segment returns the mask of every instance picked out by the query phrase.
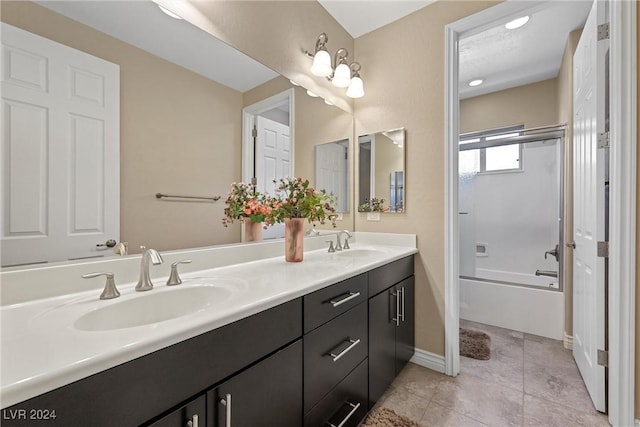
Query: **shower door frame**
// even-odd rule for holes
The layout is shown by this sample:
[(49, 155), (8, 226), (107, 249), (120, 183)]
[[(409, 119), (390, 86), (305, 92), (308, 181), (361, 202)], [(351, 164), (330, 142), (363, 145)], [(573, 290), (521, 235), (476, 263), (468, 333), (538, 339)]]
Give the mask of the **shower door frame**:
[[(637, 38), (636, 34), (637, 2), (609, 1), (610, 13), (611, 81), (610, 176), (611, 180), (610, 199), (609, 283), (617, 285), (609, 288), (608, 320), (609, 352), (608, 418), (611, 425), (633, 425), (635, 400), (635, 357), (636, 203), (637, 85), (636, 65), (637, 61)], [(530, 2), (506, 1), (445, 26), (445, 261), (445, 374), (456, 377), (460, 369), (458, 333), (459, 321), (459, 247), (458, 194), (459, 83), (458, 44), (460, 37), (475, 34), (525, 14), (530, 14), (547, 6), (549, 2), (541, 2), (532, 7)]]

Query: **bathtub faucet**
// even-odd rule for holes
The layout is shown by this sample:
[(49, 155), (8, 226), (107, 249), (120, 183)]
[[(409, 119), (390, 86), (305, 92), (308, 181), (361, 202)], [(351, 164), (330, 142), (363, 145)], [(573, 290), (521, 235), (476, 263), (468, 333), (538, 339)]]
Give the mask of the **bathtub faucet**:
[(555, 258), (558, 263), (559, 259), (559, 245), (556, 245), (554, 249), (545, 252), (544, 258), (547, 259), (547, 255), (551, 255)]

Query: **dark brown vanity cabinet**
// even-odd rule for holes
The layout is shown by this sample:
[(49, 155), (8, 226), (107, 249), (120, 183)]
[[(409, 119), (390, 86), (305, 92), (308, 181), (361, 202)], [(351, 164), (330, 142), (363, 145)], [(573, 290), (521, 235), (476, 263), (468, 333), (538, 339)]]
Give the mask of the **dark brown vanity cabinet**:
[(371, 271), (369, 275), (369, 293), (378, 292), (369, 299), (369, 406), (373, 405), (384, 393), (400, 371), (412, 357), (414, 353), (415, 317), (414, 305), (415, 297), (415, 289), (413, 271), (413, 257), (408, 257)]
[(209, 418), (206, 427), (223, 427), (227, 426), (240, 427), (271, 426), (298, 426), (302, 417), (302, 341), (300, 340), (251, 367), (207, 393), (207, 403)]
[(57, 417), (46, 421), (47, 426), (96, 426), (210, 427), (247, 426), (284, 427), (357, 426), (366, 414), (371, 404), (375, 403), (414, 353), (414, 301), (413, 256), (409, 256), (277, 306), (98, 373), (4, 409), (2, 426), (32, 426), (32, 421), (10, 416), (43, 409), (54, 409)]
[(304, 297), (304, 400), (304, 425), (309, 427), (332, 426), (356, 426), (367, 413), (367, 382), (368, 326), (367, 313), (368, 277), (365, 273), (315, 292)]

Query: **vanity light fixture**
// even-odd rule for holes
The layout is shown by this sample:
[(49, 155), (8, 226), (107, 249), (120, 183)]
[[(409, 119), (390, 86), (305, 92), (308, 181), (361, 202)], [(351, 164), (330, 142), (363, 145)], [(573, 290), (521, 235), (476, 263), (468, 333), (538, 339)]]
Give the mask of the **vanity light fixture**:
[(319, 95), (318, 95), (313, 92), (309, 90), (306, 91), (308, 96), (312, 97), (316, 98), (314, 97), (319, 97)]
[(159, 9), (167, 15), (175, 19), (181, 20), (184, 19), (180, 16), (174, 13), (160, 4), (156, 3)]
[(529, 16), (525, 16), (513, 20), (505, 24), (505, 28), (511, 30), (519, 28), (523, 26), (529, 21), (530, 17)]
[(482, 79), (474, 79), (468, 83), (468, 86), (473, 87), (479, 86), (479, 85), (483, 84), (484, 80)]
[[(364, 96), (363, 82), (359, 74), (361, 67), (359, 63), (355, 62), (349, 64), (348, 59), (348, 51), (343, 48), (338, 49), (335, 54), (332, 62), (331, 57), (327, 49), (326, 44), (328, 40), (326, 33), (321, 33), (317, 39), (314, 53), (305, 50), (305, 54), (314, 59), (311, 68), (312, 74), (321, 77), (325, 77), (332, 82), (334, 86), (342, 88), (347, 88), (347, 96), (353, 98), (359, 98)], [(332, 65), (335, 64), (335, 69)]]

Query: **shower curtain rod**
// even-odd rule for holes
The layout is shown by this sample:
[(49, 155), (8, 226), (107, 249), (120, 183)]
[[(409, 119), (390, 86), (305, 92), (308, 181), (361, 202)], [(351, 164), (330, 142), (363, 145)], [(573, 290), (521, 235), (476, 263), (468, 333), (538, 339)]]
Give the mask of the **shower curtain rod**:
[(566, 123), (562, 123), (558, 124), (523, 129), (511, 130), (505, 130), (504, 132), (496, 133), (491, 133), (493, 131), (489, 129), (482, 131), (476, 131), (464, 133), (460, 134), (459, 137), (462, 138), (469, 136), (488, 133), (490, 132), (492, 136), (517, 132), (536, 132), (544, 130), (552, 129), (556, 129), (564, 131), (568, 125)]
[(515, 144), (519, 144), (537, 142), (555, 139), (560, 139), (564, 137), (564, 129), (562, 130), (556, 130), (531, 134), (529, 135), (521, 135), (493, 140), (478, 142), (463, 144), (459, 144), (459, 151), (467, 151), (477, 149), (495, 147)]

